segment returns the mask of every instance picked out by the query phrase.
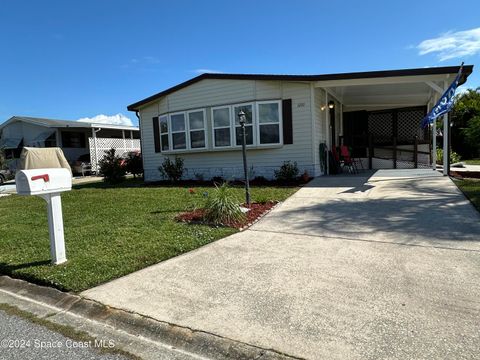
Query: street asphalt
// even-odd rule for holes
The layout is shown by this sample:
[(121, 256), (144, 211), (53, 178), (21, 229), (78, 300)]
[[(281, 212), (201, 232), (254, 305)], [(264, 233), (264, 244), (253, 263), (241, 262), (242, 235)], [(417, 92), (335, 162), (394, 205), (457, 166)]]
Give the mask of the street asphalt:
[(142, 314), (166, 322), (203, 331), (293, 356), (311, 359), (476, 359), (480, 353), (480, 216), (449, 178), (428, 170), (379, 171), (373, 175), (323, 177), (316, 179), (300, 190), (250, 229), (233, 235), (193, 251), (84, 292), (82, 295), (111, 306)]
[[(56, 360), (126, 360), (127, 358), (123, 356), (114, 354), (101, 354), (95, 350), (95, 342), (89, 343), (70, 339), (60, 334), (50, 330), (40, 325), (32, 323), (22, 318), (7, 314), (0, 310), (0, 359), (5, 360), (37, 360), (41, 359)], [(108, 342), (104, 342), (102, 346), (109, 346)]]

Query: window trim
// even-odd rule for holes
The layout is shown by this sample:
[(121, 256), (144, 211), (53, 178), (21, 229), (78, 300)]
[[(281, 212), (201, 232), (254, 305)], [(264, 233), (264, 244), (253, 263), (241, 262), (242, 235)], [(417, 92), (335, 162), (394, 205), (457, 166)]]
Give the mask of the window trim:
[[(168, 114), (169, 122), (169, 141), (171, 145), (170, 147), (171, 151), (175, 151), (175, 152), (188, 150), (189, 138), (187, 123), (187, 119), (185, 111), (181, 111), (179, 112), (175, 112)], [(173, 131), (172, 122), (171, 116), (182, 114), (184, 118), (184, 125), (185, 129), (182, 131)], [(185, 148), (177, 149), (174, 148), (173, 138), (173, 134), (177, 134), (179, 133), (185, 133)]]
[[(225, 105), (221, 106), (211, 107), (211, 114), (212, 136), (212, 145), (213, 149), (225, 149), (232, 148), (233, 141), (232, 128), (232, 106), (230, 105)], [(214, 110), (222, 109), (226, 108), (230, 109), (229, 110), (229, 127), (225, 126), (215, 127), (214, 114)], [(215, 139), (215, 130), (218, 129), (227, 129), (225, 128), (229, 128), (230, 138), (230, 143), (229, 145), (221, 146), (216, 146)]]
[[(160, 140), (160, 151), (162, 152), (166, 151), (170, 151), (170, 127), (169, 118), (168, 114), (158, 115), (159, 130)], [(161, 118), (166, 118), (167, 126), (167, 132), (162, 132), (161, 122)], [(162, 135), (167, 135), (168, 141), (168, 148), (164, 150), (163, 147), (162, 139)]]
[[(187, 146), (188, 150), (194, 150), (192, 151), (208, 149), (207, 123), (206, 110), (205, 108), (199, 108), (201, 109), (197, 109), (185, 111), (186, 115), (186, 120), (187, 122), (186, 127), (188, 130), (188, 142)], [(190, 122), (189, 115), (190, 113), (194, 113), (196, 112), (202, 112), (203, 116), (203, 128), (195, 129), (190, 129)], [(192, 148), (191, 145), (191, 132), (194, 131), (200, 131), (203, 130), (204, 132), (204, 143), (205, 143), (204, 147), (198, 147)]]
[[(236, 145), (236, 128), (237, 128), (234, 108), (238, 106), (252, 106), (252, 122), (253, 144), (247, 145), (247, 148), (257, 149), (266, 148), (277, 148), (283, 146), (283, 116), (282, 99), (275, 100), (265, 100), (257, 101), (253, 100), (244, 102), (214, 106), (210, 106), (166, 113), (158, 115), (161, 151), (167, 154), (193, 152), (217, 151), (228, 150), (239, 150), (243, 145)], [(259, 105), (264, 104), (271, 104), (273, 103), (277, 104), (279, 113), (279, 122), (259, 123)], [(277, 125), (279, 128), (279, 143), (270, 143), (260, 144), (260, 125)], [(225, 109), (226, 107), (229, 112), (229, 126), (214, 127), (214, 111), (220, 109)], [(230, 145), (224, 146), (215, 146), (215, 129), (225, 129), (229, 128), (230, 141)], [(191, 132), (204, 130), (205, 140), (205, 147), (191, 148)], [(202, 111), (204, 120), (204, 127), (197, 129), (190, 129), (190, 123), (189, 114)], [(185, 122), (185, 131), (172, 131), (172, 124), (171, 117), (179, 114), (183, 114)], [(173, 149), (173, 140), (172, 133), (185, 133), (186, 147), (181, 149)], [(162, 133), (160, 123), (160, 118), (167, 117), (168, 133)], [(169, 146), (168, 150), (163, 150), (161, 138), (164, 134), (168, 134)], [(209, 119), (207, 116), (208, 111), (210, 115)]]
[[(283, 121), (282, 104), (282, 100), (268, 100), (264, 101), (256, 101), (256, 113), (258, 116), (256, 124), (257, 132), (258, 136), (257, 143), (256, 142), (257, 147), (264, 147), (279, 146), (279, 145), (283, 146)], [(259, 109), (259, 105), (264, 104), (270, 104), (275, 102), (278, 106), (279, 120), (278, 122), (272, 122), (260, 123)], [(260, 137), (260, 125), (276, 125), (278, 124), (279, 128), (279, 143), (266, 143), (262, 144)]]
[(246, 144), (246, 147), (255, 147), (257, 144), (257, 140), (256, 117), (256, 102), (254, 101), (252, 102), (248, 102), (233, 104), (231, 106), (232, 110), (231, 111), (233, 115), (232, 124), (233, 131), (234, 137), (234, 141), (232, 145), (233, 148), (241, 148), (242, 144), (237, 145), (236, 142), (236, 128), (241, 126), (236, 126), (236, 118), (237, 114), (234, 113), (234, 108), (240, 106), (246, 106), (250, 105), (252, 108), (252, 124), (246, 125), (252, 127), (252, 129), (253, 135), (252, 133), (253, 140), (252, 144)]

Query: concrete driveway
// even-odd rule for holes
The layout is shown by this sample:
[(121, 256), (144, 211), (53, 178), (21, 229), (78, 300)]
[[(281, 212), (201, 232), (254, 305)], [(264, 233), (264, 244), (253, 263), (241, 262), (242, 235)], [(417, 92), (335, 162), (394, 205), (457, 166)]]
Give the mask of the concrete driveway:
[(83, 295), (109, 305), (146, 315), (156, 319), (207, 332), (301, 358), (318, 359), (477, 359), (480, 348), (480, 216), (449, 179), (441, 176), (430, 170), (407, 171), (381, 171), (372, 176), (344, 176), (318, 178), (303, 188), (249, 230), (231, 236), (186, 254), (153, 266), (84, 292)]

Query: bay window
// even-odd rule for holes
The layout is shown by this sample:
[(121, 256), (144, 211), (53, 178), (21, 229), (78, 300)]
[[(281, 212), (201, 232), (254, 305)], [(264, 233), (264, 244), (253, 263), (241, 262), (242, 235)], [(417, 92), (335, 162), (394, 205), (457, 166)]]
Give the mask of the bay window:
[(258, 132), (259, 136), (258, 137), (259, 145), (270, 144), (279, 144), (280, 142), (281, 131), (280, 116), (280, 101), (258, 102), (257, 105), (258, 122), (257, 120)]
[(172, 146), (173, 150), (187, 149), (186, 134), (186, 130), (185, 113), (177, 113), (170, 115), (171, 134)]
[(160, 135), (161, 151), (167, 151), (169, 150), (169, 146), (168, 121), (168, 115), (164, 115), (159, 117), (160, 125)]
[(235, 121), (235, 127), (236, 145), (241, 147), (242, 143), (242, 130), (239, 122), (238, 113), (242, 110), (245, 114), (246, 120), (245, 125), (246, 141), (246, 145), (254, 145), (253, 118), (253, 104), (246, 104), (244, 105), (237, 105), (233, 106), (233, 114)]
[[(207, 118), (206, 108), (159, 115), (159, 130), (161, 151), (167, 152), (204, 150), (209, 148), (206, 134), (210, 134), (211, 148), (216, 149), (234, 149), (242, 146), (242, 129), (240, 125), (238, 115), (242, 110), (245, 114), (246, 146), (270, 146), (282, 144), (282, 118), (281, 101), (263, 101), (211, 107), (209, 122)], [(206, 128), (210, 124), (211, 128)]]
[(200, 149), (206, 147), (206, 130), (205, 123), (206, 125), (205, 114), (205, 110), (196, 110), (188, 112), (189, 131), (190, 145), (190, 149)]
[(227, 147), (231, 146), (231, 120), (230, 107), (225, 107), (212, 108), (212, 117), (213, 129), (214, 147)]

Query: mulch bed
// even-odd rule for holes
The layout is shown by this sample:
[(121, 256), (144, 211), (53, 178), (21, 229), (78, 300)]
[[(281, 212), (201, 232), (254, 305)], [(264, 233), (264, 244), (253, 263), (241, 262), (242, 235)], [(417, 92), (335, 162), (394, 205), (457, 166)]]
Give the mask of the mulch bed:
[[(221, 224), (219, 225), (235, 228), (241, 230), (251, 225), (263, 216), (273, 208), (278, 202), (276, 201), (271, 201), (264, 203), (252, 203), (249, 208), (250, 210), (246, 213), (246, 217), (244, 221), (238, 222), (233, 222)], [(176, 216), (177, 221), (195, 224), (218, 225), (209, 223), (204, 220), (204, 216), (206, 211), (205, 209), (197, 209), (192, 211), (182, 213)], [(244, 203), (242, 206), (248, 208)]]
[(450, 174), (451, 176), (462, 179), (463, 178), (480, 178), (480, 172), (476, 171), (468, 171), (456, 170), (451, 169)]

